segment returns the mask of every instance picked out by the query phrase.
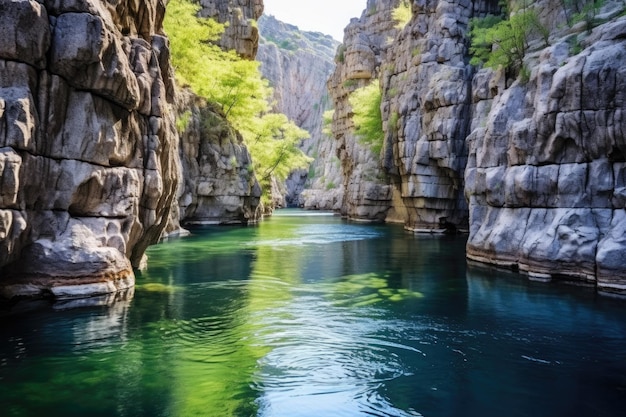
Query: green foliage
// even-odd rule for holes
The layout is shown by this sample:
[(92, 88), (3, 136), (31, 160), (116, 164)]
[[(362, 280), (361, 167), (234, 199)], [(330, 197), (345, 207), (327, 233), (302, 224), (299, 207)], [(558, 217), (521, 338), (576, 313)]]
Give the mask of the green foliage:
[(407, 0), (401, 0), (397, 8), (392, 11), (392, 17), (396, 24), (396, 28), (403, 29), (410, 20), (411, 20), (412, 16), (411, 3)]
[(332, 125), (334, 114), (334, 110), (332, 109), (324, 112), (322, 118), (323, 116), (323, 126), (322, 133), (326, 135), (327, 136), (331, 137), (333, 136), (332, 129)]
[(344, 63), (345, 61), (345, 53), (347, 49), (347, 47), (343, 44), (341, 44), (338, 48), (336, 57), (336, 61), (339, 63)]
[(357, 80), (351, 79), (349, 79), (343, 82), (343, 87), (346, 88), (350, 88), (354, 87), (358, 84)]
[(176, 120), (176, 125), (177, 131), (181, 134), (186, 131), (192, 115), (191, 111), (187, 110)]
[[(292, 170), (307, 167), (310, 160), (297, 146), (300, 140), (308, 137), (308, 133), (291, 123), (285, 115), (269, 113), (272, 91), (267, 81), (262, 78), (258, 62), (243, 59), (233, 51), (224, 51), (216, 43), (224, 29), (222, 25), (210, 19), (197, 18), (196, 14), (199, 7), (190, 0), (171, 0), (168, 4), (164, 27), (170, 39), (172, 59), (178, 82), (189, 87), (197, 94), (216, 104), (234, 127), (241, 132), (253, 158), (255, 171), (261, 178), (262, 185), (267, 185), (271, 176), (283, 181)], [(210, 124), (214, 121), (204, 120)]]
[(354, 114), (353, 119), (356, 128), (356, 132), (362, 143), (368, 145), (374, 154), (380, 154), (382, 147), (384, 134), (383, 129), (382, 117), (380, 109), (382, 97), (378, 80), (370, 84), (356, 90), (350, 95), (349, 100), (351, 106)]
[(272, 95), (266, 81), (259, 76), (258, 62), (241, 59), (234, 51), (225, 51), (215, 44), (223, 32), (224, 26), (211, 19), (202, 19), (195, 17), (198, 7), (187, 0), (173, 0), (168, 4), (164, 27), (170, 39), (172, 59), (176, 72), (176, 77), (180, 84), (189, 86), (197, 94), (219, 105), (236, 128), (246, 123), (247, 119), (268, 109), (267, 99)]
[(504, 21), (499, 16), (488, 16), (484, 18), (472, 19), (470, 23), (470, 33), (471, 41), (470, 52), (472, 56), (470, 63), (474, 65), (483, 65), (495, 69), (500, 67), (520, 73), (524, 66), (523, 60), (528, 49), (528, 43), (532, 36), (539, 33), (547, 43), (549, 33), (540, 23), (536, 13), (533, 9), (525, 9), (517, 12)]
[(254, 139), (247, 141), (247, 145), (254, 158), (255, 170), (262, 184), (269, 181), (273, 177), (283, 182), (293, 169), (306, 169), (311, 161), (297, 146), (301, 140), (309, 137), (309, 133), (290, 122), (284, 114), (269, 113), (254, 119), (250, 125), (241, 130), (244, 136)]
[(391, 129), (396, 129), (398, 128), (399, 116), (398, 112), (396, 111), (395, 111), (391, 113), (388, 124)]
[(337, 188), (337, 185), (333, 182), (332, 181), (327, 184), (326, 185), (326, 190), (331, 190)]

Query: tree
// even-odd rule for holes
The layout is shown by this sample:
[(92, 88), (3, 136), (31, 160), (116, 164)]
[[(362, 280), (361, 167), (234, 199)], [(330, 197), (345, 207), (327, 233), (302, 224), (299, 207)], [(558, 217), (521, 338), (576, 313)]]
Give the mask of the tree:
[(170, 39), (172, 61), (176, 71), (176, 77), (179, 83), (189, 86), (195, 93), (220, 106), (230, 123), (241, 133), (253, 159), (255, 172), (260, 176), (264, 191), (269, 190), (269, 178), (273, 176), (283, 181), (291, 171), (307, 167), (311, 160), (298, 148), (299, 141), (308, 137), (309, 133), (295, 126), (284, 114), (269, 113), (272, 91), (267, 81), (261, 75), (258, 62), (242, 59), (233, 51), (224, 51), (216, 44), (225, 27), (211, 19), (204, 19), (196, 17), (199, 7), (188, 0), (170, 0), (163, 26)]
[(525, 74), (524, 67), (524, 59), (529, 47), (529, 40), (539, 32), (547, 45), (549, 32), (539, 21), (537, 14), (533, 8), (526, 7), (511, 14), (507, 20), (497, 16), (488, 16), (484, 18), (478, 18), (470, 20), (470, 36), (471, 40), (470, 53), (472, 57), (470, 64), (479, 65), (483, 64), (487, 67), (496, 69), (501, 67), (512, 72)]

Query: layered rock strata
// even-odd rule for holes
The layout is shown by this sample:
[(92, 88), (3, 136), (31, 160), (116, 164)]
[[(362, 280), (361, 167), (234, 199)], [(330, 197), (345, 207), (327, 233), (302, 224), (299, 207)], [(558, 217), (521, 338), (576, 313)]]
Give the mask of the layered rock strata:
[(147, 246), (159, 239), (174, 199), (178, 168), (177, 139), (171, 107), (174, 91), (167, 39), (160, 34), (165, 5), (164, 1), (152, 0), (140, 4), (130, 1), (104, 2), (87, 0), (59, 1), (3, 0), (0, 5), (0, 211), (0, 292), (4, 297), (53, 295), (57, 297), (102, 294), (130, 287), (134, 284), (133, 266), (139, 266)]
[(334, 68), (334, 56), (339, 43), (329, 36), (316, 32), (301, 31), (295, 26), (284, 23), (271, 16), (262, 16), (258, 22), (261, 38), (257, 58), (261, 63), (261, 70), (265, 78), (269, 79), (274, 91), (275, 111), (285, 114), (297, 125), (310, 133), (310, 138), (303, 141), (300, 147), (304, 152), (315, 159), (309, 171), (296, 171), (286, 181), (284, 201), (279, 205), (298, 206), (321, 209), (339, 209), (342, 197), (340, 185), (342, 183), (340, 165), (335, 155), (335, 141), (331, 140), (323, 131), (323, 113), (330, 108), (330, 98), (325, 84)]
[[(467, 193), (470, 203), (470, 235), (468, 245), (468, 259), (520, 269), (538, 279), (562, 279), (593, 285), (603, 292), (626, 292), (626, 278), (626, 132), (623, 117), (626, 112), (626, 20), (622, 17), (597, 27), (589, 34), (582, 32), (554, 39), (551, 46), (527, 57), (527, 64), (532, 70), (528, 83), (516, 82), (495, 96), (484, 125), (476, 127), (470, 136), (470, 159), (466, 173)], [(579, 45), (581, 52), (576, 53), (575, 45)]]
[(468, 26), (471, 18), (498, 11), (497, 1), (442, 0), (438, 1), (417, 1), (412, 4), (413, 17), (388, 49), (382, 76), (383, 96), (382, 106), (385, 136), (383, 164), (394, 185), (394, 211), (409, 230), (438, 231), (466, 229), (468, 222), (468, 209), (464, 194), (464, 172), (467, 161), (466, 139), (470, 128), (470, 100), (473, 70), (468, 63)]
[(343, 44), (339, 47), (336, 58), (336, 67), (327, 84), (333, 103), (334, 111), (332, 127), (332, 133), (336, 141), (337, 155), (342, 165), (344, 198), (341, 211), (343, 215), (356, 220), (373, 221), (384, 221), (392, 204), (392, 188), (382, 170), (379, 155), (375, 155), (369, 146), (362, 144), (357, 135), (352, 117), (353, 113), (349, 100), (350, 94), (357, 89), (365, 86), (378, 79), (384, 58), (398, 31), (397, 24), (391, 15), (401, 0), (368, 0), (366, 9), (359, 19), (353, 19), (345, 29)]

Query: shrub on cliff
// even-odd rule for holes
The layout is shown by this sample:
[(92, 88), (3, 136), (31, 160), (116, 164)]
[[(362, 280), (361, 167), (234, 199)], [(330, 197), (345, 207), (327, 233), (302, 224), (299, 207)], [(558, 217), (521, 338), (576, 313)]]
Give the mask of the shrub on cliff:
[(384, 135), (383, 128), (382, 115), (380, 110), (382, 95), (378, 80), (375, 81), (364, 87), (357, 89), (350, 95), (349, 100), (351, 106), (354, 114), (353, 121), (355, 125), (356, 133), (362, 143), (370, 147), (374, 154), (379, 155), (382, 148)]
[(530, 39), (538, 34), (542, 36), (546, 44), (549, 33), (546, 28), (542, 26), (534, 9), (526, 7), (511, 14), (507, 20), (497, 16), (490, 16), (472, 19), (470, 23), (470, 36), (471, 40), (470, 53), (472, 57), (470, 64), (475, 65), (483, 65), (487, 67), (496, 69), (501, 67), (516, 74), (520, 73), (524, 75), (528, 73), (524, 69), (524, 58), (528, 50)]

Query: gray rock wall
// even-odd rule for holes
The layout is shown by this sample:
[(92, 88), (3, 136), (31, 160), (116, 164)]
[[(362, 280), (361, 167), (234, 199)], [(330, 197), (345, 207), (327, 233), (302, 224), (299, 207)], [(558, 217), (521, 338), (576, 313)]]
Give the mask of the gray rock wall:
[(392, 204), (392, 189), (381, 168), (380, 155), (374, 155), (369, 146), (361, 144), (355, 132), (352, 109), (349, 102), (349, 97), (352, 92), (371, 83), (379, 77), (383, 60), (398, 31), (392, 17), (392, 13), (401, 0), (368, 0), (366, 9), (359, 19), (354, 18), (344, 31), (344, 42), (339, 48), (336, 59), (336, 68), (327, 85), (333, 101), (334, 113), (332, 132), (336, 141), (337, 155), (341, 162), (343, 177), (343, 196), (342, 214), (353, 219), (372, 221), (384, 221)]
[(201, 7), (200, 16), (214, 19), (221, 23), (225, 24), (225, 31), (219, 44), (226, 50), (234, 50), (243, 57), (249, 59), (254, 59), (257, 53), (259, 37), (259, 33), (255, 21), (262, 15), (264, 7), (262, 0), (200, 0)]
[(469, 0), (440, 0), (436, 1), (415, 1), (412, 6), (413, 18), (404, 28), (388, 50), (382, 76), (384, 95), (382, 106), (386, 134), (383, 159), (384, 166), (394, 185), (394, 213), (410, 230), (424, 230), (467, 229), (468, 210), (464, 195), (464, 172), (467, 161), (466, 137), (469, 133), (473, 69), (468, 63), (468, 28), (470, 18), (498, 10), (496, 2), (473, 2)]
[[(469, 137), (470, 157), (466, 173), (467, 193), (470, 204), (470, 235), (468, 245), (468, 257), (472, 260), (517, 268), (537, 279), (562, 279), (595, 286), (603, 292), (624, 292), (626, 288), (626, 218), (625, 214), (626, 130), (624, 120), (626, 101), (625, 69), (626, 61), (626, 19), (618, 18), (596, 28), (588, 35), (584, 32), (555, 39), (550, 47), (528, 57), (527, 63), (532, 70), (530, 81), (525, 84), (517, 82), (495, 96), (483, 126), (476, 127)], [(582, 52), (575, 54), (572, 47), (573, 41), (581, 43)]]
[(215, 106), (187, 91), (181, 91), (179, 95), (178, 111), (188, 121), (180, 136), (180, 150), (182, 169), (178, 199), (179, 219), (183, 226), (214, 224), (246, 224), (255, 222), (260, 218), (259, 208), (261, 189), (252, 169), (252, 160), (240, 134), (229, 124), (221, 111)]
[(174, 90), (167, 40), (160, 32), (165, 3), (157, 0), (138, 3), (133, 1), (104, 2), (85, 0), (52, 1), (2, 0), (0, 4), (0, 210), (0, 292), (4, 297), (53, 295), (58, 297), (102, 294), (130, 287), (134, 282), (133, 266), (139, 266), (146, 247), (160, 237), (174, 200), (178, 167), (177, 142), (172, 109)]

